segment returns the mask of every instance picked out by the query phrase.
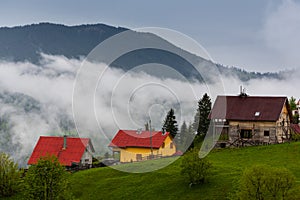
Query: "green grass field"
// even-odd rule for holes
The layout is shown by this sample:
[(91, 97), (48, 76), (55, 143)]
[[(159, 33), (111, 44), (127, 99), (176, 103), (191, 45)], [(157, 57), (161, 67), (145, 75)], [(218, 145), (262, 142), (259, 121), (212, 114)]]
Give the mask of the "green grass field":
[(213, 164), (212, 175), (209, 180), (209, 183), (202, 185), (190, 187), (188, 181), (180, 173), (181, 158), (177, 160), (170, 165), (162, 169), (153, 172), (136, 174), (119, 171), (130, 168), (150, 168), (162, 162), (169, 162), (172, 158), (115, 166), (114, 169), (108, 167), (102, 168), (92, 169), (75, 173), (71, 175), (71, 188), (76, 198), (81, 199), (156, 199), (154, 200), (163, 199), (224, 199), (234, 192), (234, 188), (236, 187), (236, 183), (245, 168), (249, 167), (256, 164), (263, 164), (275, 167), (286, 167), (296, 176), (297, 182), (300, 186), (300, 142), (296, 143), (249, 147), (237, 149), (217, 149), (210, 153), (208, 157)]

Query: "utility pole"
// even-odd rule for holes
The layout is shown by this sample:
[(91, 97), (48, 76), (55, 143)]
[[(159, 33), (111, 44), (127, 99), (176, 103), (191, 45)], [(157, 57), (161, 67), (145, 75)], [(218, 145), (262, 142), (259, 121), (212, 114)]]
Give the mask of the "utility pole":
[(152, 132), (151, 128), (152, 130), (151, 123), (151, 119), (149, 120), (149, 124), (150, 138), (150, 143), (151, 153), (150, 158), (153, 159), (153, 154), (152, 141), (152, 134), (151, 130)]

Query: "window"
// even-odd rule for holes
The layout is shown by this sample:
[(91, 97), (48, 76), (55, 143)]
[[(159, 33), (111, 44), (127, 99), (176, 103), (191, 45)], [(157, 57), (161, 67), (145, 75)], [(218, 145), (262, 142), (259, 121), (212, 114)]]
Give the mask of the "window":
[(142, 159), (142, 154), (136, 154), (136, 159), (137, 161), (141, 161)]
[(162, 148), (165, 148), (165, 143), (163, 141)]
[(89, 159), (85, 159), (85, 162), (89, 162)]
[(240, 133), (240, 137), (243, 138), (249, 138), (247, 139), (252, 138), (252, 130), (250, 129), (242, 129)]
[(267, 137), (270, 135), (270, 131), (269, 130), (265, 130), (264, 132), (264, 136)]
[(171, 141), (170, 145), (170, 149), (173, 149), (173, 143)]

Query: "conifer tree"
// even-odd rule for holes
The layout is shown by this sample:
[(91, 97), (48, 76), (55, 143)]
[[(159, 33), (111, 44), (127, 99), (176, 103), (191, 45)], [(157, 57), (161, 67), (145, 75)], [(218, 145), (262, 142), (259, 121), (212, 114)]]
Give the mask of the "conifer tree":
[(192, 142), (193, 139), (194, 138), (192, 137), (196, 135), (193, 135), (193, 131), (189, 129), (192, 129), (188, 127), (185, 121), (184, 121), (180, 129), (180, 137), (181, 139), (179, 145), (179, 149), (182, 151), (186, 151), (190, 146)]
[(183, 146), (184, 146), (184, 145), (186, 142), (188, 135), (188, 128), (185, 121), (184, 121), (182, 125), (181, 126), (180, 130), (181, 142)]
[(206, 92), (200, 100), (199, 99), (198, 105), (197, 112), (194, 118), (193, 129), (197, 132), (197, 136), (199, 136), (204, 137), (206, 134), (208, 130), (210, 122), (210, 119), (208, 118), (211, 111), (211, 105), (212, 105), (210, 97), (209, 97)]
[(163, 127), (164, 131), (169, 132), (172, 137), (175, 137), (178, 131), (178, 127), (175, 115), (174, 114), (174, 110), (171, 108), (166, 117), (164, 123)]

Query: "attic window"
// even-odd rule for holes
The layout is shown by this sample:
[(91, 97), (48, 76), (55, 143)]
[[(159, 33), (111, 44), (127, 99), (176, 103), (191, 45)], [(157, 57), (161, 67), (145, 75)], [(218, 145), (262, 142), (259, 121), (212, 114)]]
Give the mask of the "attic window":
[(256, 117), (260, 116), (260, 112), (255, 112), (255, 117)]

